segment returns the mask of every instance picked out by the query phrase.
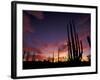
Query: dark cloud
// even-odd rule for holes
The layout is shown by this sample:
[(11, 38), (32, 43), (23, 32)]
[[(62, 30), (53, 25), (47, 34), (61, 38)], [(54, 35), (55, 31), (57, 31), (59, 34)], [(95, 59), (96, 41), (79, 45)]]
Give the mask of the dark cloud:
[(31, 26), (31, 21), (28, 15), (27, 14), (23, 14), (23, 31), (27, 33), (31, 33), (34, 32), (33, 28), (31, 27), (32, 25)]
[(44, 19), (44, 17), (43, 12), (39, 11), (27, 11), (27, 13), (35, 17), (40, 20)]
[(26, 52), (33, 52), (37, 54), (41, 54), (42, 53), (40, 49), (36, 48), (34, 48), (26, 47), (22, 49)]

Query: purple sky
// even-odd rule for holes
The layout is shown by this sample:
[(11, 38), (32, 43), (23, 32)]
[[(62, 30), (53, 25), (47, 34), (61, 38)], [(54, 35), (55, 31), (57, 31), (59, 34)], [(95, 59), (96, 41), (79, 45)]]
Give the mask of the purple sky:
[(71, 18), (74, 21), (77, 32), (79, 36), (79, 39), (82, 40), (83, 44), (84, 52), (84, 54), (90, 54), (90, 50), (89, 45), (86, 38), (89, 34), (90, 37), (90, 22), (91, 18), (90, 20), (91, 15), (90, 14), (76, 13), (67, 13), (55, 12), (51, 12), (35, 11), (23, 11), (23, 31), (24, 35), (23, 40), (23, 47), (26, 48), (36, 48), (36, 49), (41, 51), (40, 55), (41, 54), (45, 54), (48, 55), (48, 54), (53, 52), (54, 50), (56, 53), (57, 48), (66, 43), (67, 43), (67, 24)]

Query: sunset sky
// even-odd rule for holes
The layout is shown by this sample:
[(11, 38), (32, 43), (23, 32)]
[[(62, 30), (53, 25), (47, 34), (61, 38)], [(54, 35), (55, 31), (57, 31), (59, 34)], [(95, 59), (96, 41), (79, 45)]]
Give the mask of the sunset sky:
[(35, 11), (23, 11), (23, 50), (27, 50), (34, 51), (34, 54), (39, 55), (35, 58), (45, 59), (49, 57), (53, 57), (52, 56), (54, 52), (55, 59), (58, 55), (58, 48), (60, 48), (64, 47), (60, 52), (60, 56), (63, 57), (68, 57), (67, 54), (68, 53), (67, 50), (67, 22), (68, 24), (70, 19), (72, 19), (74, 22), (80, 41), (81, 39), (83, 43), (83, 57), (84, 55), (83, 59), (86, 60), (86, 56), (90, 54), (90, 49), (89, 45), (87, 41), (87, 36), (90, 36), (90, 25), (91, 27), (90, 23), (90, 19), (91, 21), (90, 16), (91, 18), (90, 14), (76, 13), (67, 13), (55, 12), (51, 12)]

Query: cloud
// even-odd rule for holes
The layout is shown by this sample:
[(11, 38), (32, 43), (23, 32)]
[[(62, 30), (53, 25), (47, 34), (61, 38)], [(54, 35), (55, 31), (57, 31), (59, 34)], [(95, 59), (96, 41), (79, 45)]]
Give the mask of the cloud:
[(41, 54), (42, 53), (40, 49), (36, 48), (27, 47), (23, 48), (24, 51), (29, 52), (33, 51), (34, 53)]
[(43, 12), (39, 11), (27, 11), (27, 13), (35, 17), (40, 20), (44, 19), (44, 17)]
[(67, 45), (63, 44), (57, 49), (61, 52), (63, 52), (67, 51)]
[(23, 15), (23, 31), (27, 33), (31, 33), (34, 32), (33, 28), (31, 27), (32, 25), (31, 26), (31, 21), (28, 15), (24, 14)]
[[(40, 20), (42, 20), (44, 17), (43, 12), (37, 11), (24, 11), (23, 14), (23, 31), (27, 33), (32, 33), (36, 31), (33, 29), (33, 25), (32, 24), (30, 15), (35, 17)], [(27, 12), (27, 13), (26, 14), (26, 12)]]

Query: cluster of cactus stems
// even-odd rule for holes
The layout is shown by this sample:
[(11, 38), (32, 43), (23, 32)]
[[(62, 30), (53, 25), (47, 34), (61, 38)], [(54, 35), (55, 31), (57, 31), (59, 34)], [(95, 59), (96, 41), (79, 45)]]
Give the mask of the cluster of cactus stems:
[(67, 28), (68, 42), (68, 55), (69, 59), (67, 60), (72, 61), (81, 61), (83, 52), (83, 47), (82, 42), (83, 41), (79, 40), (78, 34), (77, 34), (74, 22), (72, 20), (68, 23), (70, 24), (67, 24)]

